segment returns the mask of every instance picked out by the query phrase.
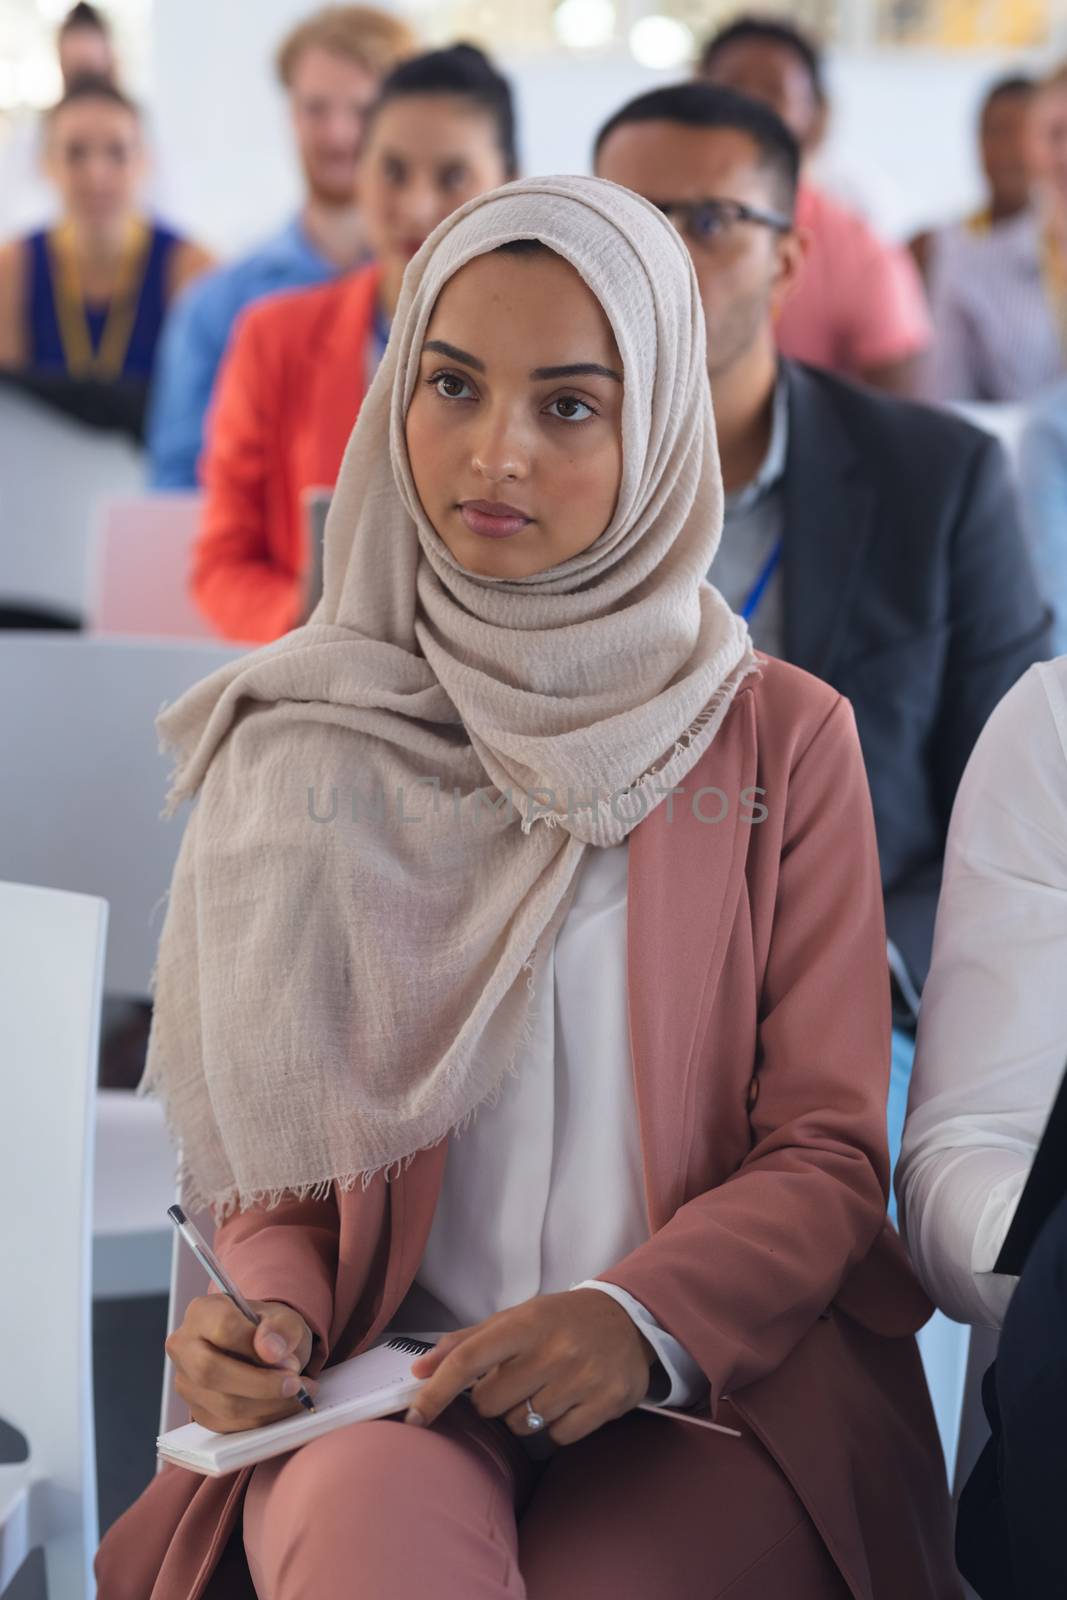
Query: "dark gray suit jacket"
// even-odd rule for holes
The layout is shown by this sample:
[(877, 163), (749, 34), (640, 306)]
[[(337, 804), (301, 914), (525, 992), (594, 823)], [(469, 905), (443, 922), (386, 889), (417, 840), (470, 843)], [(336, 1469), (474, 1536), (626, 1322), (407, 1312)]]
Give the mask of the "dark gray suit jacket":
[(1030, 664), (1048, 656), (1049, 614), (1039, 594), (1019, 519), (1008, 463), (999, 441), (952, 415), (878, 394), (798, 364), (785, 363), (789, 388), (789, 443), (785, 479), (785, 658), (829, 682), (851, 701), (855, 712), (874, 805), (889, 935), (919, 989), (928, 970), (945, 837), (956, 789), (973, 745), (995, 704)]

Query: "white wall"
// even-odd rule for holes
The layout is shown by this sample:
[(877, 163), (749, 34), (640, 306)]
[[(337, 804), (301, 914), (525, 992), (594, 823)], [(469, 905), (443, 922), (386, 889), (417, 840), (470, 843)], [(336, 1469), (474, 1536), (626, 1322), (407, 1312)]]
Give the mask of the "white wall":
[[(273, 79), (271, 56), (276, 41), (310, 6), (310, 0), (155, 0), (151, 99), (172, 214), (200, 237), (228, 254), (273, 228), (297, 204), (299, 182), (288, 139), (283, 98)], [(860, 181), (875, 220), (897, 236), (970, 205), (979, 191), (973, 151), (974, 109), (987, 82), (1019, 61), (979, 54), (943, 55), (888, 52), (876, 55), (839, 54), (830, 61), (835, 116), (824, 164), (839, 186), (851, 190)], [(511, 73), (518, 92), (522, 159), (526, 172), (587, 171), (592, 138), (599, 123), (629, 96), (673, 77), (641, 69), (629, 57), (582, 59), (563, 54), (503, 64)]]

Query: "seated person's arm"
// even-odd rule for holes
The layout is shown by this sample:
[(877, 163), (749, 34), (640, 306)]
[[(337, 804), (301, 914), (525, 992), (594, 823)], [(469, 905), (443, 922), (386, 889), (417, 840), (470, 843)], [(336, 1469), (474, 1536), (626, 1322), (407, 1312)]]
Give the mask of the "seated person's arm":
[(304, 597), (300, 578), (272, 556), (268, 533), (270, 473), (278, 447), (278, 411), (285, 398), (284, 375), (260, 335), (256, 307), (237, 323), (235, 333), (221, 367), (207, 422), (203, 472), (206, 500), (199, 536), (194, 549), (190, 591), (199, 608), (225, 637), (242, 642), (271, 642), (299, 622)]
[[(1020, 519), (1016, 494), (1004, 451), (996, 439), (978, 436), (971, 459), (961, 459), (959, 484), (953, 488), (956, 503), (947, 537), (948, 563), (943, 619), (948, 629), (948, 648), (940, 682), (929, 685), (938, 709), (929, 748), (928, 781), (944, 840), (960, 779), (975, 743), (994, 707), (1032, 662), (1046, 658), (1049, 646), (1047, 610), (1038, 590)], [(892, 884), (885, 899), (888, 935), (903, 957), (916, 990), (921, 991), (927, 972), (941, 873), (941, 851), (933, 858), (915, 863), (909, 873)]]
[(189, 1406), (193, 1420), (219, 1433), (257, 1427), (301, 1411), (301, 1403), (295, 1396), (300, 1376), (305, 1389), (314, 1397), (317, 1375), (328, 1356), (338, 1258), (339, 1216), (333, 1192), (326, 1200), (284, 1200), (269, 1211), (259, 1207), (236, 1213), (217, 1228), (213, 1247), (228, 1274), (262, 1319), (256, 1327), (213, 1284), (210, 1292), (189, 1302), (182, 1324), (166, 1339), (166, 1351), (174, 1366), (176, 1389)]
[(147, 423), (147, 444), (150, 458), (151, 484), (153, 489), (192, 490), (198, 487), (197, 467), (203, 443), (204, 424), (220, 363), (225, 353), (229, 321), (225, 294), (217, 276), (193, 284), (168, 309), (155, 355)]
[(1044, 674), (1057, 672), (1052, 666), (1032, 670), (997, 707), (981, 737), (961, 783), (949, 834), (930, 976), (924, 992), (910, 1102), (897, 1181), (902, 1227), (916, 1267), (930, 1294), (948, 1314), (962, 1321), (999, 1326), (1015, 1281), (992, 1272), (1063, 1070), (1067, 1043), (1067, 990), (1062, 957), (1067, 942), (1067, 764), (1056, 720), (1063, 726), (1063, 701), (1054, 715)]
[(317, 1370), (328, 1356), (338, 1259), (339, 1219), (335, 1193), (321, 1201), (286, 1199), (270, 1210), (255, 1208), (236, 1213), (217, 1228), (213, 1248), (234, 1282), (246, 1297), (283, 1303), (299, 1313), (313, 1336), (311, 1363)]

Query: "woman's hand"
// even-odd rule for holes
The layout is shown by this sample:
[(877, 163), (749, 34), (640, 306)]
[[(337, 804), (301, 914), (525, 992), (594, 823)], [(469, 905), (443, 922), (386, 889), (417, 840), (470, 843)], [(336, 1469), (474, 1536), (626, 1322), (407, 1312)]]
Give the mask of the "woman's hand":
[(215, 1432), (226, 1433), (257, 1427), (301, 1411), (301, 1403), (293, 1398), (301, 1381), (312, 1396), (319, 1387), (313, 1379), (298, 1379), (311, 1354), (312, 1335), (301, 1315), (283, 1303), (253, 1301), (249, 1303), (265, 1319), (255, 1327), (240, 1313), (229, 1298), (219, 1292), (191, 1300), (183, 1322), (166, 1340), (165, 1349), (176, 1369), (176, 1390), (188, 1405), (194, 1421)]
[(545, 1432), (559, 1445), (573, 1443), (639, 1403), (647, 1393), (655, 1351), (618, 1301), (596, 1289), (581, 1289), (535, 1297), (473, 1326), (446, 1334), (432, 1351), (412, 1362), (412, 1376), (428, 1378), (404, 1420), (431, 1424), (452, 1400), (472, 1384), (471, 1402), (482, 1417), (502, 1417), (514, 1434), (530, 1438), (525, 1399), (546, 1419)]

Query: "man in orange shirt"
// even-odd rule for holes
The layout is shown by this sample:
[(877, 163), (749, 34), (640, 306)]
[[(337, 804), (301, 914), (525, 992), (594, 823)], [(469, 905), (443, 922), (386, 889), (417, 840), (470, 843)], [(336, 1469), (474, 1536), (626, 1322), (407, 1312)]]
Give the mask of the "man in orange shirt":
[[(909, 252), (880, 239), (863, 219), (805, 179), (798, 192), (794, 224), (809, 240), (804, 271), (777, 321), (777, 344), (784, 355), (891, 392), (911, 395), (919, 391), (919, 360), (931, 342), (931, 331), (921, 280)], [(760, 99), (777, 112), (798, 141), (803, 157), (808, 160), (821, 142), (827, 122), (827, 101), (819, 52), (803, 34), (784, 21), (742, 17), (711, 38), (703, 50), (698, 74), (705, 80)]]
[(353, 425), (385, 345), (407, 263), (438, 224), (463, 202), (516, 176), (514, 110), (509, 85), (479, 49), (460, 45), (406, 60), (386, 78), (367, 127), (359, 174), (361, 217), (375, 256), (371, 265), (326, 286), (276, 295), (251, 308), (239, 319), (222, 366), (207, 424), (207, 442), (202, 468), (207, 503), (193, 559), (191, 593), (203, 613), (224, 637), (246, 642), (269, 643), (304, 621), (310, 607), (305, 583), (311, 565), (303, 495), (310, 488), (333, 488)]

